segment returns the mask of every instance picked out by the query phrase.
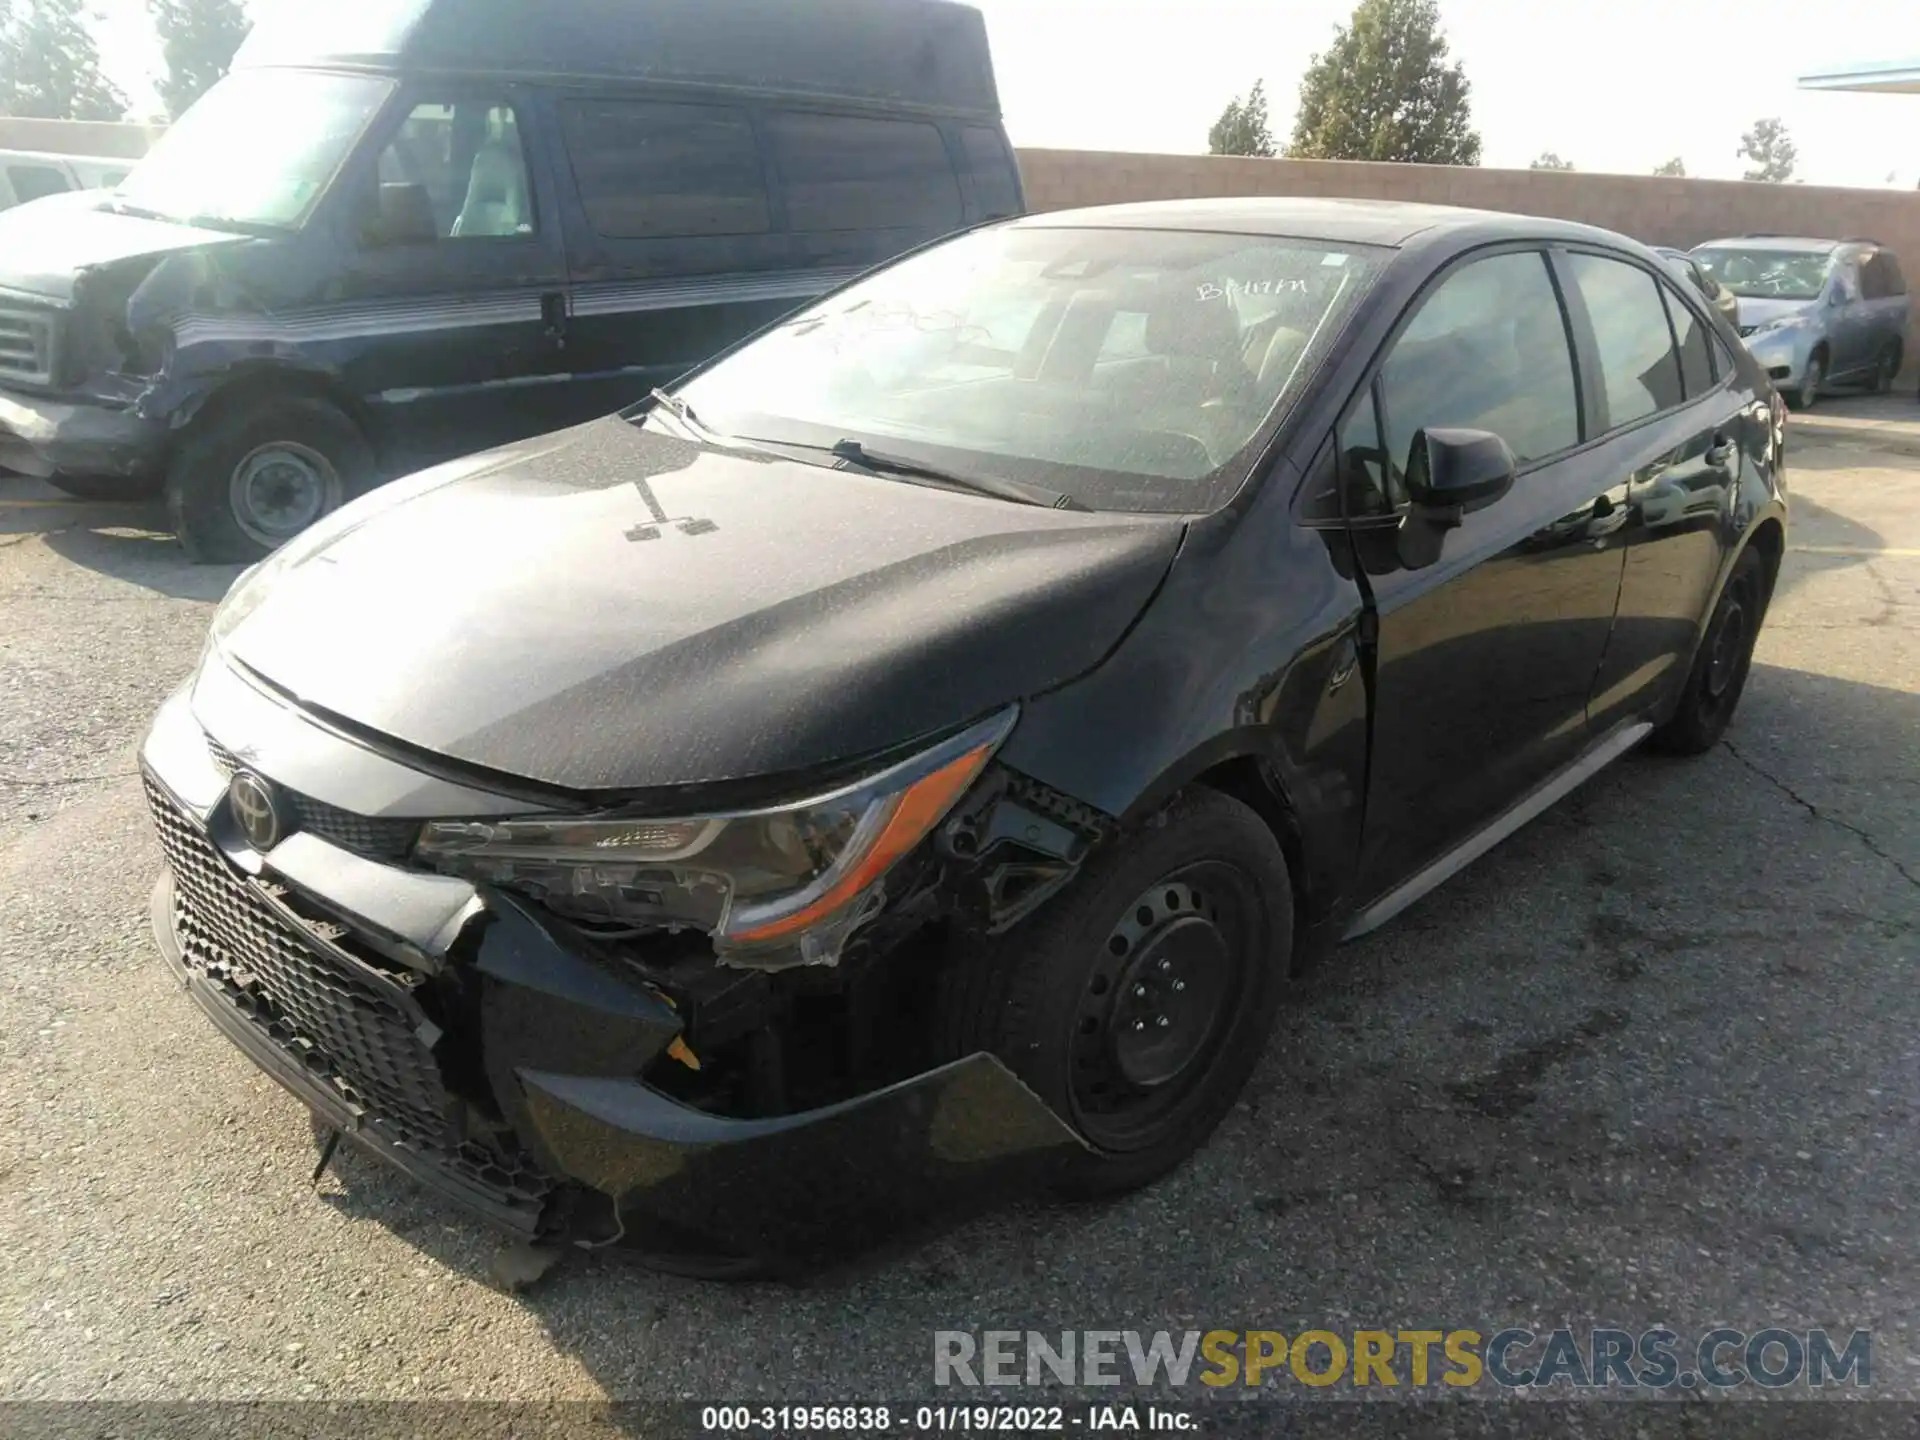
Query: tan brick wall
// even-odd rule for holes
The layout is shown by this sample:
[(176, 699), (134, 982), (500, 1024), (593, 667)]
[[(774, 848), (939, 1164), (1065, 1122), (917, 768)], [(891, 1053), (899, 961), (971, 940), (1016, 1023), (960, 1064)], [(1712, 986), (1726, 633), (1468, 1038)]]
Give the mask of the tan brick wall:
[(128, 159), (137, 159), (144, 155), (162, 128), (131, 124), (8, 117), (0, 117), (0, 149), (34, 151), (66, 155)]
[[(1899, 252), (1912, 284), (1920, 285), (1920, 192), (1484, 168), (1027, 149), (1018, 153), (1030, 210), (1045, 211), (1129, 201), (1243, 195), (1320, 195), (1417, 201), (1564, 218), (1601, 226), (1649, 243), (1689, 247), (1720, 236), (1759, 232), (1874, 238)], [(1917, 312), (1909, 344), (1909, 374), (1920, 364), (1920, 319)]]

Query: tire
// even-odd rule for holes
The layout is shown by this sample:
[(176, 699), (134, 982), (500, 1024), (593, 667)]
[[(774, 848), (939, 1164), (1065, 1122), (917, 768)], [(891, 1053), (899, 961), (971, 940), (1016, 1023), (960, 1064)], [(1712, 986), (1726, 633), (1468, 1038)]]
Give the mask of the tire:
[(162, 482), (155, 476), (102, 476), (56, 474), (47, 478), (47, 484), (81, 500), (102, 503), (142, 503), (153, 499), (160, 493)]
[(199, 564), (256, 561), (373, 483), (376, 471), (372, 449), (354, 421), (326, 400), (290, 396), (268, 397), (227, 407), (190, 433), (171, 462), (164, 493), (176, 535), (190, 559)]
[(1817, 350), (1811, 355), (1801, 388), (1787, 393), (1787, 399), (1794, 409), (1804, 411), (1813, 409), (1827, 380), (1827, 356), (1825, 350)]
[(1901, 348), (1897, 343), (1891, 342), (1882, 349), (1869, 385), (1870, 394), (1882, 395), (1890, 393), (1900, 370), (1903, 358)]
[(1750, 546), (1740, 557), (1717, 605), (1673, 717), (1653, 732), (1648, 746), (1669, 754), (1688, 756), (1703, 754), (1718, 743), (1729, 724), (1741, 698), (1769, 598), (1769, 580), (1764, 556)]
[(1260, 1058), (1286, 986), (1292, 949), (1293, 897), (1286, 861), (1270, 829), (1253, 809), (1217, 791), (1195, 787), (1139, 832), (1092, 858), (1070, 887), (1029, 921), (953, 962), (941, 977), (938, 999), (941, 1050), (955, 1058), (983, 1050), (996, 1055), (1091, 1147), (1068, 1162), (1056, 1184), (1061, 1193), (1082, 1198), (1132, 1191), (1175, 1167), (1204, 1142), (1233, 1106)]

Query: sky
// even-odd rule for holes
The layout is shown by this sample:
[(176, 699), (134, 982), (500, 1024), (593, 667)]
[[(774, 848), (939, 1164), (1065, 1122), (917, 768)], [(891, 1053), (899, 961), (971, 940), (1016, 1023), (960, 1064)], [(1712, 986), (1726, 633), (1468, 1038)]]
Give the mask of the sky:
[[(1678, 154), (1690, 175), (1737, 180), (1746, 162), (1737, 156), (1741, 136), (1759, 117), (1780, 116), (1799, 150), (1798, 179), (1817, 184), (1914, 187), (1920, 180), (1920, 97), (1808, 92), (1795, 88), (1798, 75), (1860, 62), (1920, 55), (1920, 5), (1913, 0), (1849, 0), (1829, 7), (1770, 0), (1439, 0), (1443, 27), (1468, 76), (1486, 166), (1520, 167), (1549, 150), (1583, 170), (1643, 174)], [(1351, 13), (1353, 0), (973, 0), (986, 16), (1009, 134), (1017, 146), (1199, 153), (1222, 106), (1264, 78), (1277, 140), (1289, 136), (1300, 74)], [(156, 108), (150, 79), (160, 64), (143, 0), (100, 0), (99, 36), (108, 71), (143, 111)], [(319, 0), (254, 0), (257, 5)]]

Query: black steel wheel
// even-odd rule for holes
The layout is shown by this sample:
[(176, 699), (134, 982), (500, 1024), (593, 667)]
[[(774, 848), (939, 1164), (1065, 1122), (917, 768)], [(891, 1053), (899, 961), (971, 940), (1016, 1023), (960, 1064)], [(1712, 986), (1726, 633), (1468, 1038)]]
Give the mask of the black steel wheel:
[(1766, 558), (1750, 546), (1740, 557), (1714, 611), (1674, 716), (1651, 736), (1651, 744), (1672, 754), (1702, 754), (1719, 742), (1738, 705), (1750, 670), (1752, 655), (1767, 608), (1769, 580)]
[(1088, 1148), (1063, 1177), (1062, 1188), (1076, 1194), (1111, 1193), (1137, 1187), (1173, 1167), (1204, 1142), (1238, 1097), (1258, 1060), (1285, 988), (1291, 953), (1294, 902), (1285, 858), (1264, 819), (1226, 794), (1196, 787), (1139, 832), (1115, 839), (1093, 857), (1070, 887), (1023, 925), (955, 961), (943, 978), (939, 1000), (943, 1051), (955, 1057), (984, 1050), (996, 1054), (1082, 1137)]

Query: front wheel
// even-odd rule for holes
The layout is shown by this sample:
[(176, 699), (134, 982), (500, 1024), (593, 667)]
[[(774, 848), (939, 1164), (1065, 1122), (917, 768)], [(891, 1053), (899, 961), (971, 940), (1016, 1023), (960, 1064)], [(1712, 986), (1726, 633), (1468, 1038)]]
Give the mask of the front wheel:
[(942, 1047), (955, 1056), (986, 1050), (997, 1055), (1088, 1143), (1061, 1179), (1064, 1192), (1083, 1196), (1117, 1193), (1141, 1186), (1177, 1165), (1204, 1142), (1236, 1102), (1262, 1052), (1285, 987), (1291, 953), (1293, 901), (1287, 866), (1272, 832), (1254, 810), (1222, 793), (1202, 788), (1187, 793), (1145, 829), (1090, 860), (1071, 888), (1035, 918), (951, 966), (941, 982)]
[(1796, 391), (1790, 392), (1787, 398), (1794, 408), (1801, 411), (1811, 410), (1816, 404), (1827, 377), (1827, 359), (1824, 352), (1816, 351), (1809, 359), (1801, 387)]
[(176, 533), (188, 556), (197, 563), (250, 562), (263, 557), (370, 485), (375, 477), (374, 454), (356, 424), (337, 407), (321, 399), (286, 397), (230, 408), (190, 434), (177, 453), (168, 474), (165, 496)]
[(1768, 571), (1763, 556), (1750, 546), (1741, 556), (1718, 603), (1673, 717), (1650, 736), (1649, 745), (1670, 754), (1697, 755), (1712, 749), (1724, 734), (1741, 699), (1768, 601)]

